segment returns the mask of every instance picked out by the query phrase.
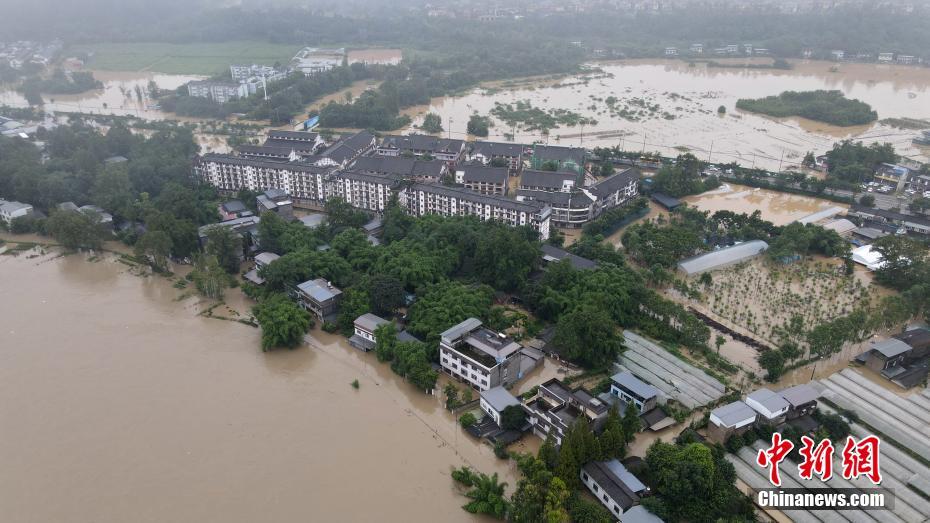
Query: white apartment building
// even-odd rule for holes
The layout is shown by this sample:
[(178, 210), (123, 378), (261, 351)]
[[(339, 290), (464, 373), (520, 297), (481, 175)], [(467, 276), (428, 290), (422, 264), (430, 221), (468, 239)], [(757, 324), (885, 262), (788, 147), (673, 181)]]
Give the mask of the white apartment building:
[(480, 391), (486, 391), (499, 386), (506, 386), (516, 382), (521, 377), (522, 346), (509, 338), (483, 327), (482, 322), (475, 318), (470, 318), (443, 332), (440, 339), (440, 364), (444, 372), (470, 385)]

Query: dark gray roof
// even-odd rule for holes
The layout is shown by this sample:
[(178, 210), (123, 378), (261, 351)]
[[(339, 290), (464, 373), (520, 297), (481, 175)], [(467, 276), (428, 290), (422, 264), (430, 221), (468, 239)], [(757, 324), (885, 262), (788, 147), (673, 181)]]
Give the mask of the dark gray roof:
[(369, 157), (359, 157), (353, 164), (352, 169), (358, 171), (365, 171), (377, 173), (387, 174), (410, 175), (413, 171), (413, 166), (416, 160), (409, 158), (382, 156), (375, 156)]
[(561, 190), (565, 181), (570, 181), (574, 182), (574, 187), (579, 189), (583, 187), (584, 175), (572, 172), (559, 172), (535, 170), (528, 169), (523, 171), (520, 184), (524, 187), (544, 187), (556, 190)]
[(401, 330), (401, 331), (397, 333), (397, 342), (415, 342), (422, 343), (422, 340), (412, 335), (409, 331), (405, 330)]
[(578, 190), (570, 192), (555, 191), (555, 192), (535, 190), (518, 189), (517, 196), (525, 199), (549, 204), (553, 207), (565, 209), (582, 209), (589, 208), (594, 201), (582, 191)]
[(392, 188), (397, 186), (401, 180), (400, 175), (388, 175), (370, 174), (362, 172), (352, 171), (342, 171), (338, 173), (338, 177), (365, 182), (367, 183), (382, 184)]
[(729, 404), (716, 408), (710, 413), (721, 420), (726, 427), (731, 427), (748, 419), (753, 418), (757, 415), (754, 410), (742, 401), (736, 401)]
[(463, 181), (466, 183), (490, 183), (506, 185), (508, 181), (508, 168), (504, 167), (492, 167), (480, 165), (467, 165), (456, 169), (463, 172)]
[(871, 227), (861, 227), (853, 230), (854, 234), (870, 239), (874, 240), (882, 237), (888, 235), (888, 233), (879, 229)]
[(288, 198), (287, 192), (282, 189), (278, 188), (271, 188), (263, 192), (263, 195), (272, 200), (284, 199)]
[(889, 339), (871, 343), (871, 349), (882, 354), (887, 358), (894, 357), (905, 353), (911, 351), (911, 346), (901, 340), (894, 338), (889, 338)]
[(534, 147), (534, 157), (546, 161), (561, 161), (571, 160), (580, 165), (584, 163), (585, 157), (585, 150), (582, 148), (577, 148), (561, 146), (544, 145), (539, 144)]
[(333, 169), (319, 167), (311, 164), (283, 161), (272, 159), (246, 158), (214, 153), (208, 153), (201, 156), (198, 161), (201, 163), (208, 163), (213, 162), (231, 165), (237, 165), (286, 170), (315, 173), (328, 173)]
[(477, 141), (472, 143), (471, 148), (472, 153), (479, 153), (486, 157), (502, 156), (505, 157), (519, 157), (524, 153), (525, 146), (521, 144), (499, 142)]
[(369, 332), (374, 332), (380, 325), (390, 323), (386, 320), (371, 313), (367, 313), (360, 316), (354, 320), (355, 326), (359, 327)]
[(621, 172), (617, 173), (597, 182), (590, 188), (590, 192), (600, 198), (605, 198), (628, 186), (631, 182), (639, 179), (640, 175), (639, 171), (634, 168), (629, 168)]
[(544, 206), (542, 204), (533, 202), (522, 202), (498, 195), (487, 195), (478, 193), (464, 188), (444, 186), (439, 184), (432, 183), (428, 184), (420, 183), (416, 183), (411, 185), (410, 189), (414, 191), (421, 191), (435, 194), (439, 194), (485, 204), (498, 206), (504, 208), (531, 213), (536, 213), (542, 210)]
[(502, 386), (497, 386), (485, 391), (480, 392), (480, 397), (495, 410), (500, 413), (506, 408), (510, 406), (519, 406), (521, 402)]
[(651, 512), (642, 505), (638, 505), (631, 508), (620, 515), (620, 523), (663, 523), (663, 520)]
[(660, 192), (652, 193), (652, 199), (667, 209), (671, 210), (681, 205), (682, 203), (681, 201), (675, 198)]
[(809, 384), (800, 384), (781, 390), (779, 393), (791, 406), (795, 408), (810, 402), (815, 401), (819, 398), (819, 394), (816, 389)]
[(913, 348), (918, 349), (925, 348), (930, 346), (930, 330), (920, 327), (922, 328), (913, 328), (894, 336), (894, 337), (903, 341)]
[(314, 142), (318, 138), (319, 134), (315, 132), (299, 131), (272, 130), (268, 132), (268, 137), (271, 139), (282, 140), (297, 141)]
[(311, 153), (318, 147), (318, 144), (311, 142), (284, 140), (269, 138), (266, 139), (262, 146), (267, 148), (293, 150), (298, 153), (302, 153), (306, 154)]
[(648, 399), (658, 396), (659, 392), (656, 388), (643, 382), (627, 371), (621, 371), (611, 377), (612, 382), (632, 392), (641, 398)]
[(231, 200), (221, 204), (225, 212), (232, 213), (239, 213), (247, 210), (247, 209), (243, 202), (239, 200)]
[(597, 268), (597, 263), (593, 261), (573, 254), (555, 246), (548, 244), (544, 244), (540, 247), (543, 254), (543, 259), (549, 261), (560, 261), (564, 259), (568, 259), (572, 267), (578, 270), (594, 269)]
[(444, 161), (430, 161), (416, 160), (413, 166), (412, 175), (416, 177), (438, 178), (442, 175), (446, 165)]
[(268, 252), (263, 252), (256, 255), (254, 259), (256, 263), (267, 265), (280, 258), (280, 256), (274, 253)]
[(292, 151), (299, 153), (296, 149), (297, 148), (265, 145), (254, 145), (244, 144), (236, 147), (236, 150), (240, 156), (255, 156), (264, 157), (287, 158), (289, 157)]
[(895, 211), (883, 209), (867, 207), (855, 204), (850, 207), (848, 213), (873, 216), (877, 216), (892, 222), (909, 222), (927, 227), (930, 227), (930, 220), (918, 216), (908, 215)]
[(394, 148), (400, 150), (423, 151), (438, 153), (458, 153), (463, 149), (464, 141), (457, 139), (448, 139), (440, 138), (428, 135), (414, 134), (405, 136), (386, 136), (382, 141), (381, 147), (388, 148)]
[(341, 290), (333, 286), (329, 285), (325, 279), (319, 278), (314, 280), (310, 280), (302, 283), (297, 286), (300, 290), (318, 302), (323, 302), (331, 299), (341, 294)]
[(375, 138), (373, 134), (365, 130), (349, 135), (343, 135), (340, 139), (341, 144), (356, 151), (363, 151), (371, 146)]
[(761, 388), (747, 395), (747, 400), (752, 400), (760, 405), (770, 412), (773, 413), (780, 411), (789, 407), (789, 404), (780, 393), (776, 393), (766, 388)]
[(634, 492), (607, 466), (605, 462), (595, 462), (586, 463), (582, 468), (594, 482), (596, 482), (605, 493), (625, 511), (639, 502), (640, 497)]

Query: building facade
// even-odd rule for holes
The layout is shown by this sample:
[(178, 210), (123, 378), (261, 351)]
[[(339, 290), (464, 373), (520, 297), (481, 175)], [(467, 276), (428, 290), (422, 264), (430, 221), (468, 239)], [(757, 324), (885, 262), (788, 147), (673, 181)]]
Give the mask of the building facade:
[(508, 386), (521, 379), (522, 346), (510, 339), (483, 327), (482, 322), (474, 318), (470, 318), (441, 333), (439, 349), (441, 369), (446, 373), (468, 384), (479, 391), (486, 391), (499, 386)]

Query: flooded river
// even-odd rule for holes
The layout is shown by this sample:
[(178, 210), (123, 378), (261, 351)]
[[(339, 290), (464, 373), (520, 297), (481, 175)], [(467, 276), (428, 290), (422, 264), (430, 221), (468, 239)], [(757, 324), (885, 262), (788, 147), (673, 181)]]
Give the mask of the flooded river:
[[(923, 68), (868, 64), (835, 64), (827, 62), (797, 62), (792, 70), (705, 67), (704, 63), (691, 66), (683, 61), (634, 61), (598, 65), (607, 74), (551, 80), (541, 79), (501, 83), (476, 89), (464, 95), (434, 99), (429, 107), (417, 107), (410, 112), (415, 115), (430, 111), (441, 115), (447, 134), (464, 138), (468, 118), (474, 111), (487, 116), (496, 102), (511, 103), (527, 99), (534, 107), (545, 109), (567, 109), (597, 120), (597, 125), (558, 128), (546, 136), (539, 132), (515, 130), (499, 122), (491, 131), (491, 138), (500, 140), (513, 131), (515, 141), (528, 142), (538, 140), (565, 145), (620, 146), (628, 150), (658, 151), (669, 156), (688, 149), (703, 159), (723, 163), (734, 161), (744, 165), (775, 169), (798, 164), (806, 151), (824, 152), (837, 140), (847, 137), (892, 142), (901, 154), (925, 160), (927, 152), (911, 146), (911, 139), (918, 131), (896, 129), (882, 124), (841, 128), (797, 118), (773, 119), (734, 109), (737, 99), (776, 95), (787, 90), (835, 89), (871, 104), (881, 117), (930, 118), (930, 70)], [(617, 97), (620, 106), (641, 102), (659, 105), (652, 115), (633, 121), (618, 116), (606, 106), (606, 97)], [(716, 114), (721, 104), (728, 110), (726, 115)]]
[[(347, 347), (342, 338), (313, 331), (308, 345), (293, 351), (260, 352), (259, 330), (239, 323), (197, 316), (206, 305), (161, 277), (138, 277), (112, 255), (89, 261), (84, 254), (61, 257), (53, 253), (37, 256), (0, 256), (0, 360), (0, 520), (7, 522), (80, 521), (84, 522), (169, 521), (228, 522), (283, 521), (465, 521), (473, 518), (459, 507), (465, 502), (448, 475), (452, 467), (468, 463), (485, 472), (499, 472), (512, 488), (516, 481), (512, 468), (463, 432), (435, 398), (418, 393), (370, 356)], [(230, 290), (230, 307), (248, 306)], [(349, 386), (357, 378), (361, 389)]]
[[(202, 76), (152, 73), (146, 72), (91, 71), (96, 79), (103, 83), (103, 88), (74, 95), (53, 95), (43, 94), (45, 111), (75, 112), (134, 116), (150, 120), (181, 119), (175, 115), (153, 108), (154, 101), (150, 99), (146, 93), (150, 81), (154, 81), (160, 90), (173, 90), (191, 81), (204, 79)], [(24, 97), (14, 90), (0, 91), (0, 105), (8, 105), (18, 107), (29, 106)]]

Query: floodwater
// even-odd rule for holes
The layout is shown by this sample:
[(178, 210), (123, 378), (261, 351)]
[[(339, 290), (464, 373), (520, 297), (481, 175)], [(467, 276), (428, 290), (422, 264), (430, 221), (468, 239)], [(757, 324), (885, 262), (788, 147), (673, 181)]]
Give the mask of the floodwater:
[[(508, 132), (519, 142), (539, 141), (578, 146), (620, 146), (627, 150), (657, 151), (670, 156), (687, 149), (703, 159), (719, 163), (735, 161), (743, 165), (775, 169), (797, 166), (807, 151), (824, 152), (839, 138), (892, 142), (900, 154), (924, 161), (928, 150), (919, 150), (910, 143), (918, 131), (896, 129), (883, 124), (841, 128), (797, 118), (774, 119), (734, 109), (737, 99), (776, 95), (787, 90), (833, 89), (871, 104), (881, 118), (904, 117), (930, 119), (930, 70), (925, 68), (869, 64), (838, 64), (814, 61), (797, 61), (792, 70), (717, 68), (675, 60), (632, 61), (597, 64), (606, 74), (498, 83), (473, 90), (461, 96), (437, 98), (429, 106), (412, 109), (411, 114), (438, 113), (448, 134), (464, 138), (468, 118), (474, 111), (487, 116), (496, 102), (509, 103), (528, 99), (534, 107), (546, 109), (568, 109), (597, 120), (597, 125), (557, 128), (548, 135), (509, 127), (499, 122), (491, 131), (490, 139), (503, 140)], [(635, 122), (610, 113), (605, 101), (610, 95), (618, 99), (621, 107), (636, 99), (660, 106), (657, 111)], [(727, 115), (717, 115), (718, 106), (726, 106)]]
[[(96, 79), (103, 83), (103, 89), (93, 90), (74, 95), (43, 95), (45, 103), (43, 107), (47, 111), (74, 112), (134, 116), (151, 120), (179, 119), (176, 115), (158, 110), (153, 106), (157, 101), (151, 100), (146, 93), (149, 81), (153, 81), (160, 89), (173, 90), (191, 81), (204, 79), (202, 76), (136, 72), (91, 71)], [(29, 105), (21, 94), (13, 90), (0, 91), (0, 105), (7, 105), (17, 107), (24, 107)], [(140, 101), (136, 88), (141, 91), (142, 97)]]
[[(438, 398), (415, 391), (372, 356), (349, 348), (342, 338), (313, 330), (306, 346), (292, 351), (260, 352), (258, 329), (235, 322), (197, 316), (207, 305), (162, 277), (137, 276), (113, 256), (32, 254), (0, 257), (0, 289), (8, 299), (0, 300), (0, 463), (0, 520), (7, 522), (89, 521), (100, 522), (161, 521), (240, 522), (313, 520), (322, 521), (466, 521), (474, 518), (459, 508), (465, 501), (448, 475), (452, 467), (468, 464), (486, 473), (497, 472), (514, 488), (515, 469), (462, 431)], [(231, 289), (226, 306), (214, 311), (223, 316), (247, 310), (248, 301)], [(530, 438), (511, 449), (531, 452), (539, 443)], [(356, 378), (361, 385), (357, 391), (349, 385)]]
[(692, 207), (712, 213), (723, 210), (751, 214), (757, 210), (761, 212), (761, 218), (779, 226), (784, 225), (817, 212), (833, 207), (848, 208), (848, 205), (808, 196), (798, 195), (771, 190), (733, 184), (724, 183), (721, 187), (704, 193), (682, 198)]

